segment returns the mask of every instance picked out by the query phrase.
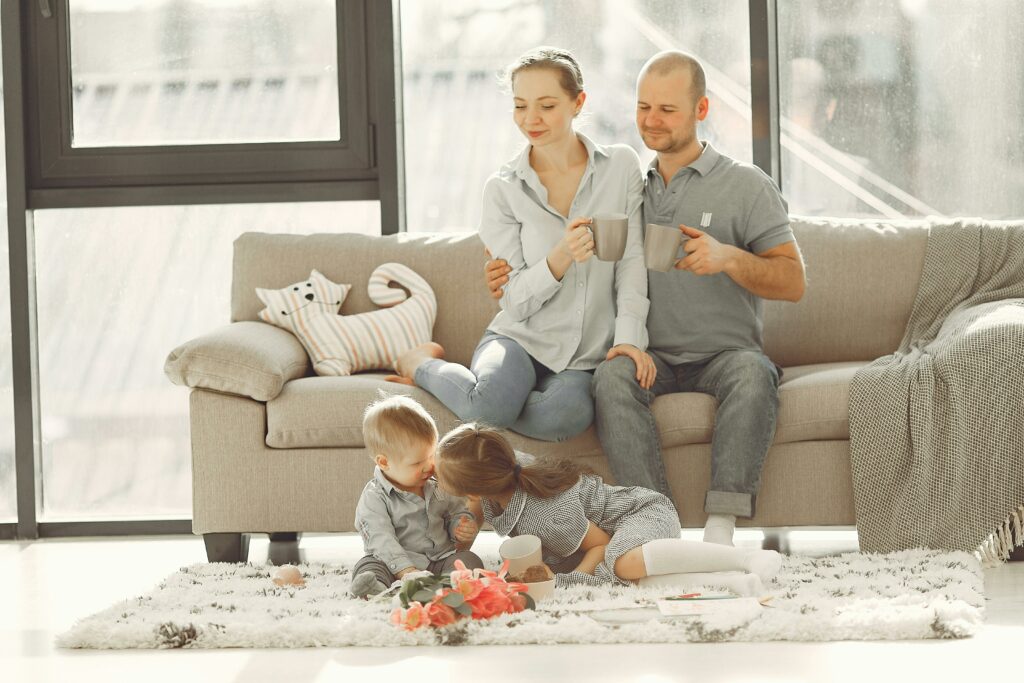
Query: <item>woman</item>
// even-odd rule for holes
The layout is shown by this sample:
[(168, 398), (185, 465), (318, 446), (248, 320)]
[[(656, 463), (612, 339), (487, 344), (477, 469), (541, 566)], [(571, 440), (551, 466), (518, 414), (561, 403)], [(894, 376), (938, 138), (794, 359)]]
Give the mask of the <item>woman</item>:
[[(479, 421), (541, 440), (562, 441), (583, 432), (594, 419), (590, 388), (593, 371), (604, 359), (626, 354), (636, 362), (638, 379), (645, 388), (654, 382), (654, 365), (646, 354), (647, 279), (642, 250), (641, 213), (643, 183), (637, 154), (627, 145), (600, 146), (574, 130), (573, 123), (587, 100), (578, 63), (568, 51), (543, 46), (526, 53), (507, 69), (514, 102), (513, 119), (529, 143), (524, 151), (487, 180), (479, 234), (494, 258), (505, 258), (512, 270), (500, 301), (501, 310), (492, 321), (477, 347), (469, 368), (443, 361), (443, 348), (433, 343), (418, 347), (400, 357), (395, 367), (403, 379), (432, 393), (463, 421)], [(625, 256), (615, 263), (593, 259), (594, 241), (589, 229), (590, 217), (607, 213), (627, 214), (629, 226)]]

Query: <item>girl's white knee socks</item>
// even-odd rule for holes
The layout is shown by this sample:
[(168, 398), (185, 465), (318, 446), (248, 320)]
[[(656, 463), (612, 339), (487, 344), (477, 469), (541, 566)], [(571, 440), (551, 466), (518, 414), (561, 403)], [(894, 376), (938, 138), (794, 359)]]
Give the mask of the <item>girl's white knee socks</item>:
[(781, 555), (774, 551), (757, 549), (753, 550), (741, 549), (717, 544), (673, 539), (655, 539), (643, 545), (642, 550), (647, 576), (667, 574), (703, 572), (717, 572), (741, 570), (756, 574), (763, 580), (769, 579), (776, 574), (781, 567), (782, 561)]

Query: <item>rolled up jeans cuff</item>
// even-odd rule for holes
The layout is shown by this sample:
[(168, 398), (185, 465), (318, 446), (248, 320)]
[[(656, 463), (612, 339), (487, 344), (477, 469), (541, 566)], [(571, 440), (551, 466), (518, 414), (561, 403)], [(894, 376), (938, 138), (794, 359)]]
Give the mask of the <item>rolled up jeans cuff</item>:
[(704, 509), (707, 514), (728, 514), (748, 518), (754, 516), (755, 506), (755, 495), (746, 493), (722, 491), (707, 491)]

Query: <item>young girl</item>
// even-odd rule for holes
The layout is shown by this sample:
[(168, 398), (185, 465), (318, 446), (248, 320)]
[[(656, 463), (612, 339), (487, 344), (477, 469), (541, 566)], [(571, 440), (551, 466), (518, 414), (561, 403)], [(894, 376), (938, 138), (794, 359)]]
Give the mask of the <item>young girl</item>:
[(767, 580), (781, 568), (781, 557), (776, 551), (740, 549), (716, 544), (681, 540), (678, 515), (671, 501), (662, 494), (639, 487), (610, 486), (570, 461), (539, 461), (526, 454), (516, 452), (498, 431), (468, 423), (449, 432), (438, 446), (434, 470), (442, 489), (481, 503), (485, 519), (500, 535), (534, 534), (541, 539), (545, 561), (556, 574), (556, 585), (627, 583), (651, 576), (684, 573), (744, 570)]

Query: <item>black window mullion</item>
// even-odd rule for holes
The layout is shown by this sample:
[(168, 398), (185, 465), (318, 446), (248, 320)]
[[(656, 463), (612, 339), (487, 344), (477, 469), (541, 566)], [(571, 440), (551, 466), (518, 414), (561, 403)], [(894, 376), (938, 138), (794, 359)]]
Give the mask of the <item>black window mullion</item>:
[(22, 75), (22, 8), (16, 3), (0, 3), (2, 33), (4, 100), (7, 184), (6, 188), (9, 253), (12, 377), (14, 424), (17, 510), (18, 517), (14, 532), (18, 538), (31, 539), (38, 538), (39, 460), (36, 446), (38, 430), (38, 389), (36, 368), (33, 281), (30, 269), (32, 240), (30, 213), (26, 210), (25, 119), (23, 106), (24, 86)]
[(777, 184), (782, 187), (780, 148), (779, 82), (777, 27), (777, 0), (749, 0), (751, 92), (751, 116), (753, 155), (753, 163), (774, 179)]

